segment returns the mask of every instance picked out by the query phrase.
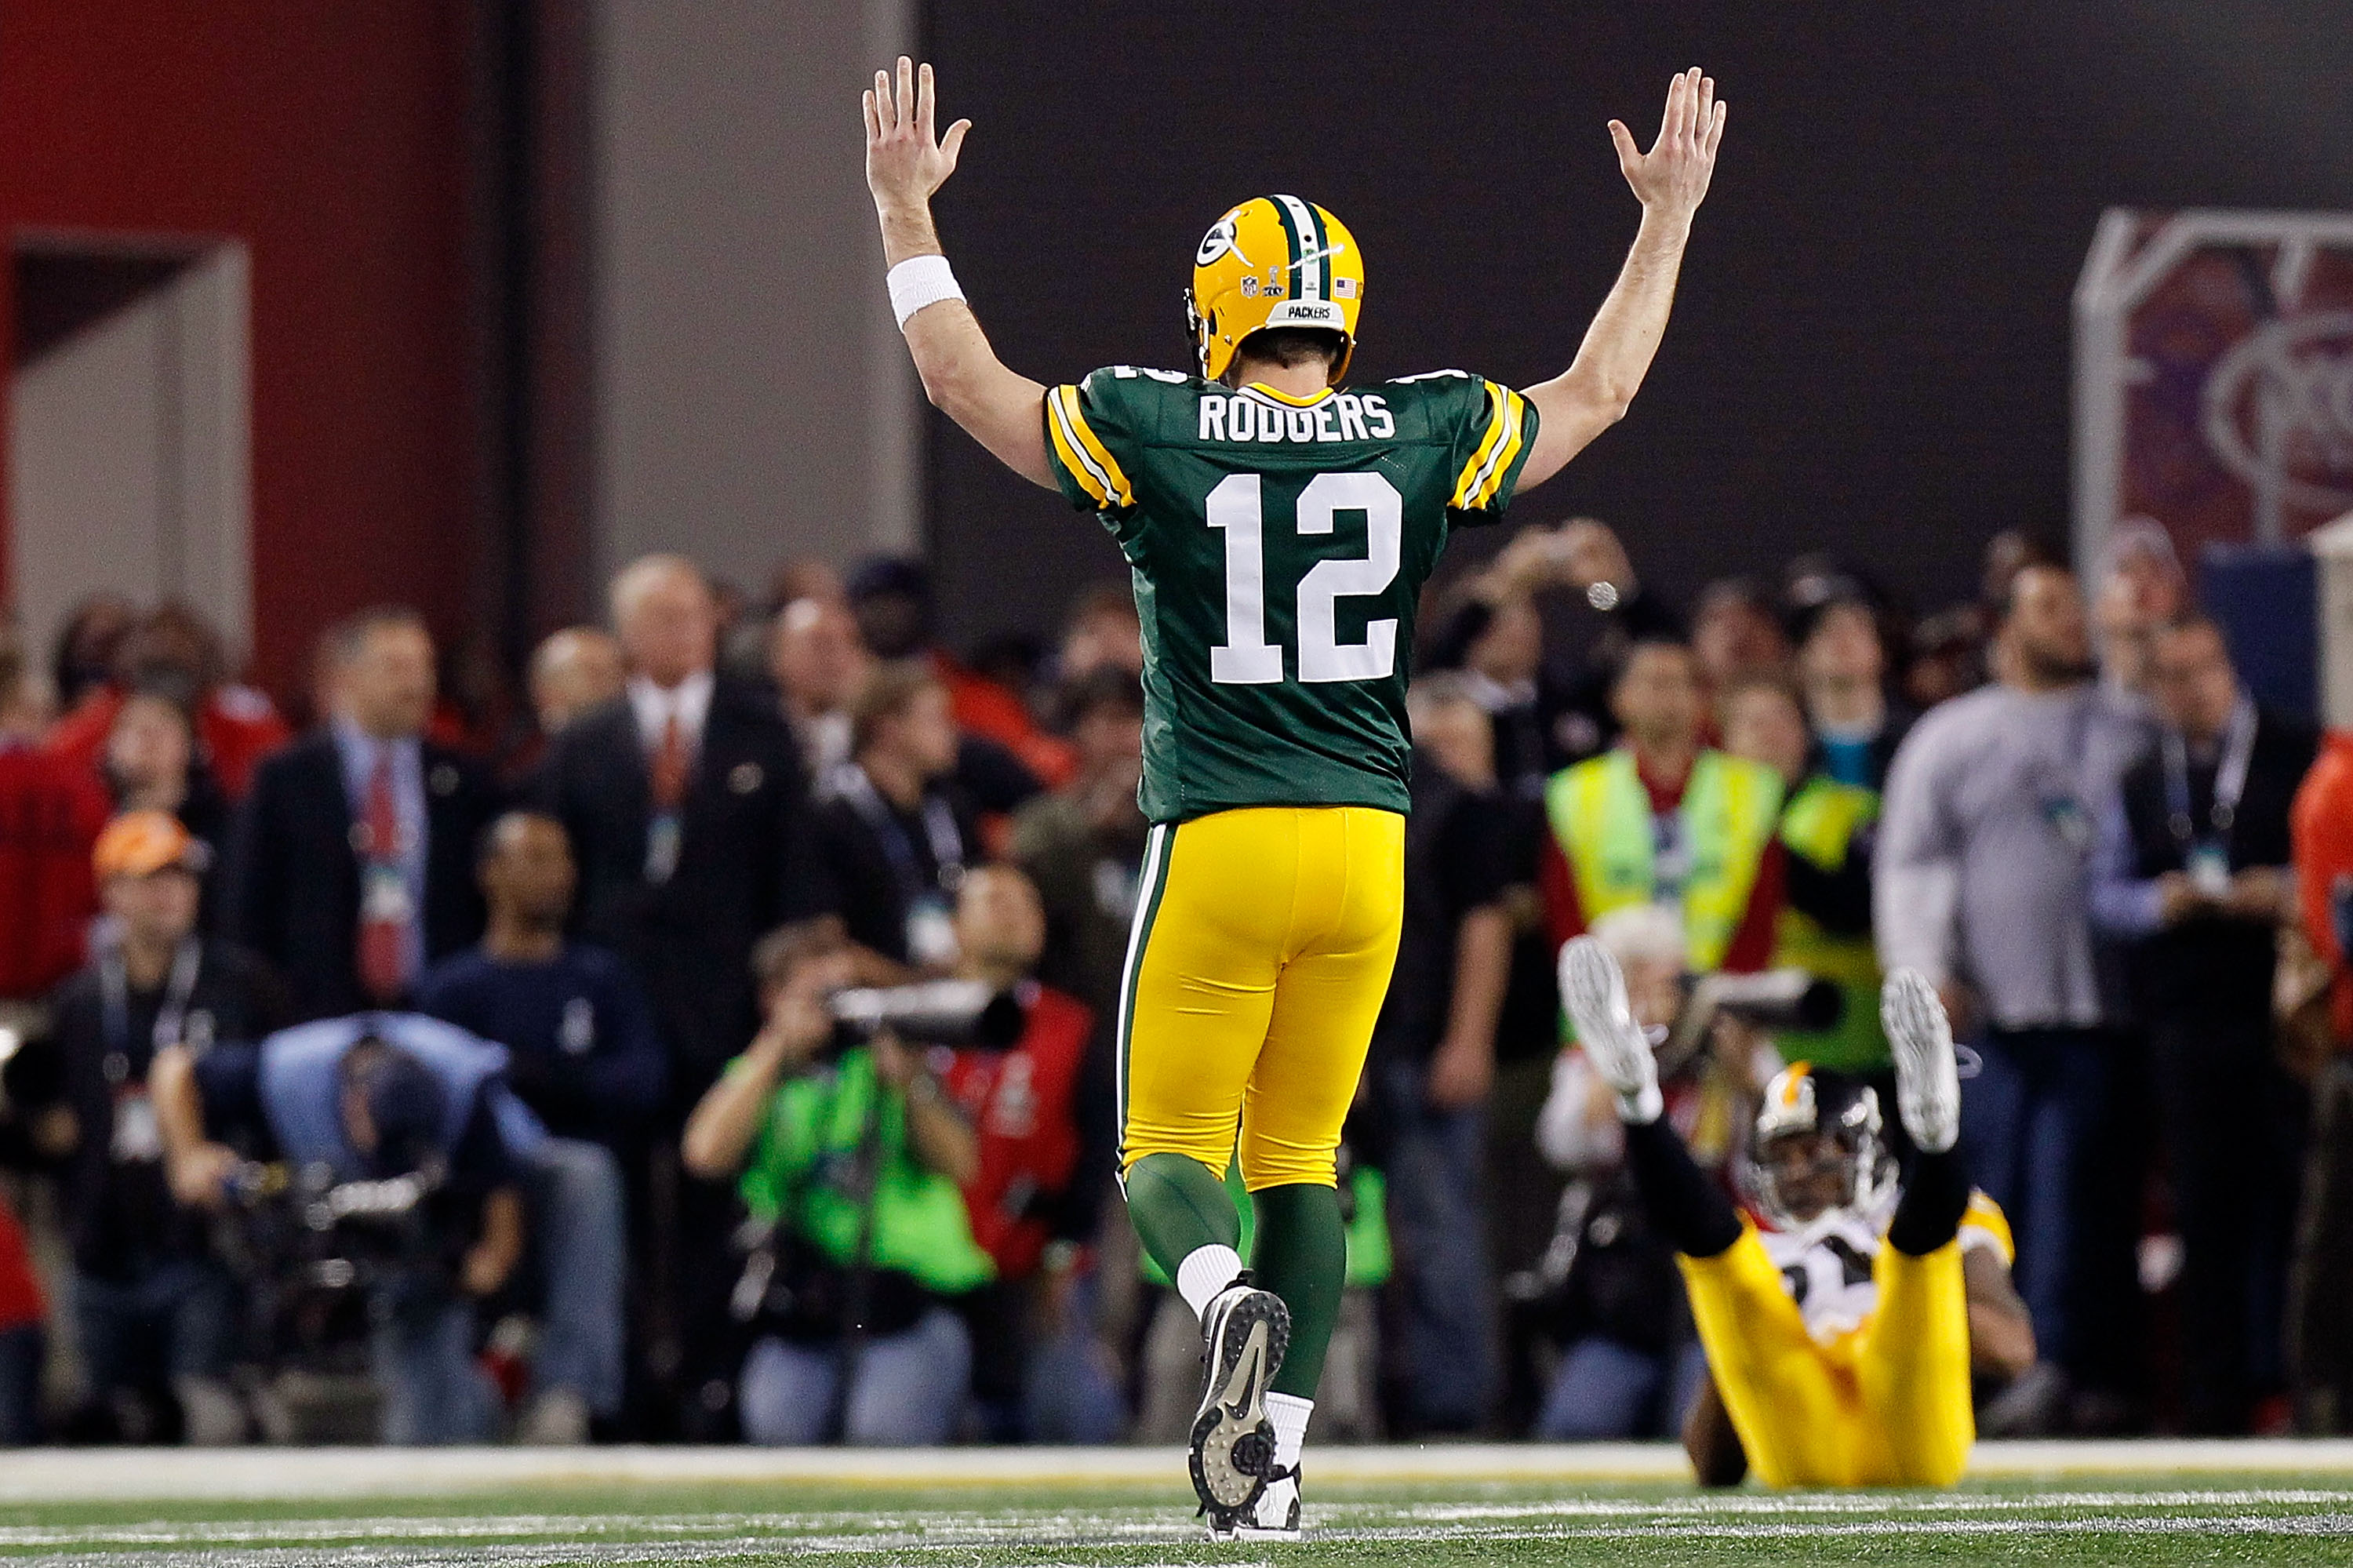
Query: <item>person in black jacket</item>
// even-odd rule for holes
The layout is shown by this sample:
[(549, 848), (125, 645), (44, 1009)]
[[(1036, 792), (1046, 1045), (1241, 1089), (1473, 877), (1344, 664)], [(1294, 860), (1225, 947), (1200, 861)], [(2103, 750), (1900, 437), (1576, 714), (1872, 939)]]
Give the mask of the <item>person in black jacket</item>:
[(926, 663), (903, 660), (877, 666), (852, 707), (852, 759), (828, 779), (818, 819), (828, 904), (841, 915), (849, 940), (892, 969), (944, 969), (956, 961), (953, 913), (965, 870), (985, 858), (973, 816), (953, 782), (959, 743), (947, 690)]
[(564, 824), (579, 872), (574, 933), (618, 955), (645, 986), (670, 1062), (670, 1097), (632, 1203), (649, 1331), (638, 1339), (649, 1370), (690, 1435), (709, 1439), (729, 1435), (734, 1356), (724, 1306), (734, 1278), (733, 1194), (723, 1186), (681, 1177), (675, 1141), (683, 1117), (760, 1024), (750, 953), (767, 931), (818, 912), (801, 754), (774, 695), (717, 669), (718, 612), (701, 569), (681, 556), (648, 556), (618, 573), (609, 591), (614, 624), (632, 670), (623, 696), (578, 716), (552, 740), (533, 789), (538, 806)]
[(478, 941), (486, 917), (471, 864), (476, 839), (499, 809), (495, 787), (478, 764), (424, 737), (436, 696), (433, 640), (418, 615), (406, 609), (377, 609), (360, 613), (330, 632), (325, 646), (331, 718), (325, 726), (263, 762), (240, 812), (226, 887), (228, 931), (286, 975), (300, 1019), (310, 1020), (396, 1005), (426, 965)]
[(199, 884), (210, 853), (169, 812), (142, 810), (117, 817), (100, 836), (92, 854), (110, 925), (90, 964), (55, 993), (48, 1045), (57, 1054), (56, 1082), (72, 1129), (62, 1184), (73, 1261), (76, 1337), (97, 1426), (125, 1437), (152, 1437), (149, 1414), (164, 1393), (180, 1407), (182, 1434), (189, 1443), (234, 1443), (245, 1434), (243, 1413), (226, 1379), (238, 1336), (235, 1283), (210, 1246), (201, 1219), (176, 1204), (167, 1184), (158, 1123), (146, 1082), (156, 1052), (176, 1044), (200, 1056), (216, 1044), (253, 1043), (286, 1022), (287, 1004), (278, 980), (250, 953), (197, 934)]
[(1476, 1430), (1488, 1414), (1498, 1369), (1487, 1175), (1487, 1111), (1494, 1077), (1497, 1027), (1511, 971), (1514, 929), (1507, 901), (1517, 870), (1494, 774), (1493, 733), (1486, 715), (1459, 676), (1442, 673), (1418, 679), (1407, 699), (1414, 743), (1400, 942), (1389, 988), (1375, 1026), (1368, 1063), (1370, 1098), (1387, 1143), (1388, 1216), (1397, 1258), (1395, 1416), (1410, 1432)]
[(2154, 1075), (2183, 1253), (2180, 1294), (2184, 1423), (2194, 1433), (2243, 1433), (2258, 1400), (2285, 1388), (2282, 1347), (2286, 1263), (2297, 1185), (2302, 1095), (2274, 1055), (2270, 1037), (2275, 928), (2294, 906), (2289, 818), (2295, 794), (2317, 749), (2315, 731), (2257, 705), (2240, 685), (2219, 628), (2194, 615), (2164, 626), (2151, 638), (2151, 690), (2162, 722), (2158, 745), (2126, 774), (2105, 817), (2093, 895), (2094, 916), (2110, 936), (2130, 940), (2133, 1002), (2152, 1046)]
[(580, 887), (574, 925), (577, 935), (619, 954), (646, 983), (670, 1059), (673, 1103), (690, 1107), (759, 1023), (749, 956), (757, 938), (778, 926), (818, 912), (807, 862), (806, 783), (796, 742), (772, 694), (715, 669), (718, 615), (707, 581), (691, 561), (653, 555), (627, 567), (611, 586), (612, 617), (632, 669), (623, 698), (583, 714), (552, 741), (533, 790), (538, 804), (565, 825), (579, 868)]

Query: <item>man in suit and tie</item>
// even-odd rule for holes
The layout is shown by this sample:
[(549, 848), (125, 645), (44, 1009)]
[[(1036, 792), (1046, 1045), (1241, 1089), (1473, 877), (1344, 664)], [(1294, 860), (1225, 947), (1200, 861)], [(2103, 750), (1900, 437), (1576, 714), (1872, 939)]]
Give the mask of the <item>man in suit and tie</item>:
[(672, 1061), (672, 1093), (679, 1107), (690, 1107), (759, 1025), (749, 961), (753, 943), (776, 926), (819, 911), (807, 838), (806, 782), (793, 736), (771, 694), (716, 670), (717, 604), (699, 567), (679, 556), (649, 556), (623, 569), (611, 585), (611, 614), (631, 669), (623, 697), (583, 715), (553, 740), (537, 785), (540, 804), (565, 823), (578, 858), (582, 883), (575, 923), (581, 935), (628, 959), (647, 985)]
[(230, 934), (277, 965), (290, 984), (299, 1017), (321, 1018), (397, 1005), (426, 964), (478, 941), (486, 917), (471, 870), (475, 840), (501, 804), (487, 774), (470, 759), (423, 738), (436, 697), (435, 645), (419, 615), (406, 609), (381, 608), (362, 612), (330, 630), (325, 645), (328, 724), (260, 764), (239, 817), (226, 892)]
[(579, 864), (576, 935), (621, 955), (646, 986), (670, 1059), (672, 1104), (636, 1200), (647, 1222), (632, 1228), (651, 1248), (640, 1262), (649, 1290), (651, 1371), (678, 1397), (685, 1436), (713, 1438), (727, 1433), (726, 1298), (738, 1264), (728, 1243), (737, 1211), (726, 1188), (681, 1177), (675, 1152), (681, 1117), (759, 1029), (750, 956), (754, 942), (777, 926), (818, 913), (823, 895), (811, 849), (805, 779), (796, 741), (773, 694), (717, 670), (718, 612), (701, 569), (681, 556), (652, 555), (628, 566), (611, 584), (610, 612), (631, 672), (623, 696), (581, 715), (552, 740), (535, 787), (539, 806), (565, 824)]

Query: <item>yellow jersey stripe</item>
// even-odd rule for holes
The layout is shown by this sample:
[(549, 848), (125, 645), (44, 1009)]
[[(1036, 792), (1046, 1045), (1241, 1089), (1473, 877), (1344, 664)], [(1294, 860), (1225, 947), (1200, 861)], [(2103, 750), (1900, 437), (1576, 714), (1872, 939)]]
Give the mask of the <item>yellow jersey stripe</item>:
[(1472, 496), (1483, 482), (1490, 465), (1506, 433), (1505, 389), (1490, 381), (1487, 389), (1492, 414), (1488, 427), (1481, 443), (1460, 474), (1451, 504), (1459, 511), (1474, 506)]
[(1525, 441), (1525, 422), (1524, 397), (1506, 387), (1504, 391), (1507, 427), (1505, 438), (1496, 455), (1490, 472), (1472, 499), (1472, 509), (1480, 509), (1493, 504)]
[(1109, 503), (1124, 507), (1134, 503), (1134, 491), (1122, 469), (1087, 423), (1082, 413), (1079, 387), (1067, 384), (1056, 389), (1063, 408), (1069, 429), (1079, 445), (1092, 460), (1108, 490)]
[(1082, 451), (1070, 432), (1060, 395), (1068, 388), (1059, 387), (1050, 391), (1047, 398), (1048, 428), (1057, 456), (1062, 466), (1099, 506), (1109, 506), (1111, 494), (1106, 477), (1095, 469), (1091, 459)]

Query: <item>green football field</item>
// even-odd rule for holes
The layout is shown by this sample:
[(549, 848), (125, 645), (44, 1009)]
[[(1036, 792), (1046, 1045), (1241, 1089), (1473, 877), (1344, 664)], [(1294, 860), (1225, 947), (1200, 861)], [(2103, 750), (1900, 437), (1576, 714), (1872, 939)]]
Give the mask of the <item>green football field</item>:
[[(543, 1466), (526, 1482), (501, 1454), (486, 1457), (471, 1485), (457, 1455), (418, 1470), (401, 1454), (344, 1455), (345, 1467), (304, 1468), (311, 1456), (221, 1455), (194, 1499), (164, 1498), (193, 1456), (160, 1456), (143, 1477), (132, 1454), (86, 1455), (82, 1465), (122, 1467), (117, 1485), (88, 1469), (54, 1488), (55, 1499), (0, 1502), (0, 1561), (100, 1568), (305, 1568), (311, 1564), (475, 1564), (499, 1568), (575, 1563), (1045, 1564), (1468, 1564), (2353, 1563), (2353, 1472), (2335, 1461), (2299, 1472), (2268, 1451), (2260, 1467), (2230, 1474), (2225, 1454), (2205, 1451), (2194, 1467), (2161, 1468), (2137, 1453), (2129, 1474), (1994, 1475), (1955, 1491), (1704, 1495), (1679, 1482), (1580, 1478), (1574, 1462), (1553, 1478), (1508, 1478), (1354, 1474), (1313, 1489), (1305, 1544), (1211, 1546), (1194, 1520), (1183, 1483), (1140, 1480), (1134, 1458), (1076, 1478), (1050, 1459), (986, 1467), (954, 1481), (893, 1482), (887, 1455), (778, 1479), (735, 1460), (700, 1478), (673, 1462), (650, 1480), (631, 1467)], [(7, 1473), (17, 1457), (0, 1453), (0, 1498), (45, 1489)]]

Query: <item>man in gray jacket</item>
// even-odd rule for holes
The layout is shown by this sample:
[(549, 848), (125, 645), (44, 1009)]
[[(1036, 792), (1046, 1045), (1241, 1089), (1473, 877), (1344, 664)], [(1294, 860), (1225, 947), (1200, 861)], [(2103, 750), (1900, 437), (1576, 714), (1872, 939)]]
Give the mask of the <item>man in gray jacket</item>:
[(2063, 1372), (2095, 1383), (2111, 1382), (2117, 1335), (2097, 1308), (2132, 1288), (2129, 1213), (2118, 1201), (2112, 1109), (2116, 1063), (2089, 911), (2089, 865), (2100, 807), (2146, 741), (2145, 721), (2117, 705), (2094, 683), (2083, 601), (2074, 576), (2062, 567), (2038, 565), (2017, 575), (2003, 603), (1993, 654), (1997, 683), (1948, 702), (1924, 717), (1897, 753), (1889, 777), (1876, 862), (1875, 932), (1887, 967), (1917, 969), (1936, 983), (1955, 1018), (1978, 1026), (1985, 1066), (1965, 1099), (1964, 1131), (1973, 1171), (2017, 1227), (2020, 1285), (2039, 1337)]

